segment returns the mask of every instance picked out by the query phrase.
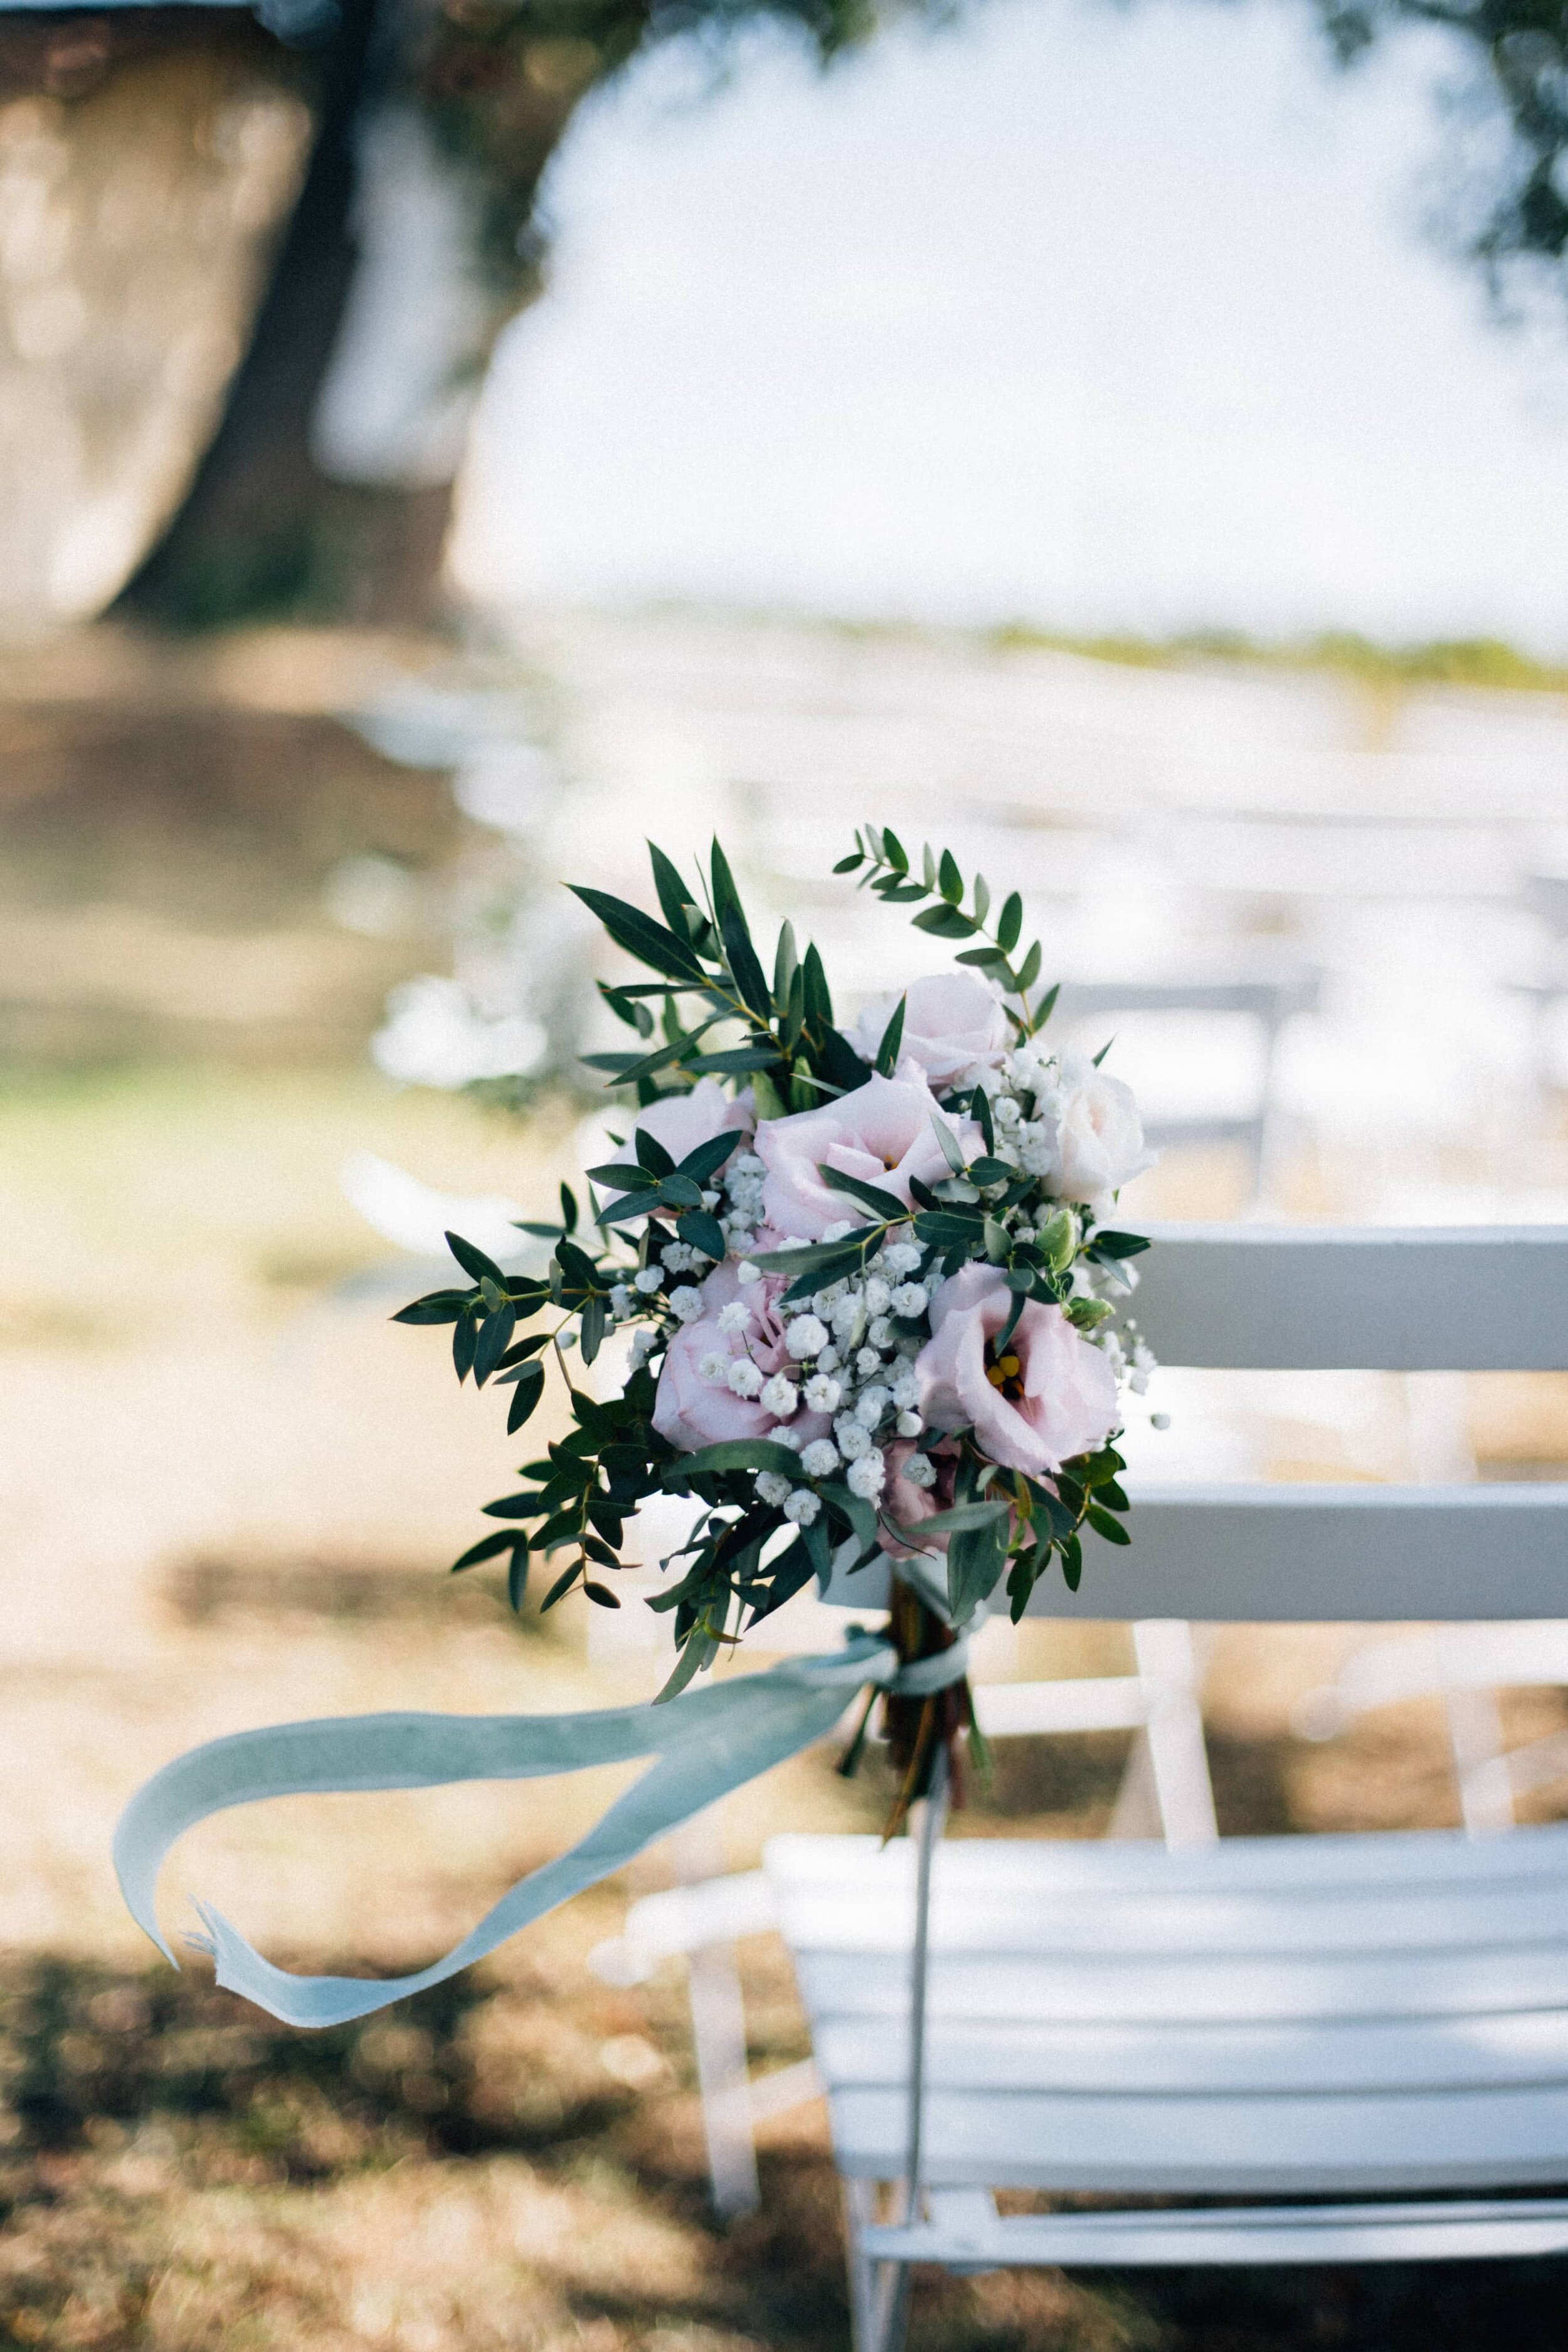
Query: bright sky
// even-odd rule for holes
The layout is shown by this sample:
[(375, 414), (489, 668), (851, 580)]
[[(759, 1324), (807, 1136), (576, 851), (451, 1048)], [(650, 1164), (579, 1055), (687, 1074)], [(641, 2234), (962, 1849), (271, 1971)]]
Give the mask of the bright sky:
[(1429, 93), (1447, 53), (1414, 43), (1345, 80), (1326, 69), (1302, 8), (1155, 0), (1126, 12), (1089, 0), (994, 0), (956, 33), (900, 32), (827, 79), (774, 37), (758, 40), (723, 89), (695, 101), (690, 67), (658, 59), (584, 115), (549, 183), (557, 245), (551, 293), (508, 334), (486, 394), (471, 465), (460, 562), (468, 578), (504, 593), (592, 601), (671, 595), (872, 616), (1164, 630), (1219, 624), (1271, 635), (1339, 625), (1389, 637), (1496, 632), (1548, 652), (1568, 649), (1568, 325), (1531, 341), (1489, 323), (1478, 284), (1422, 239), (1421, 215), (1443, 127)]

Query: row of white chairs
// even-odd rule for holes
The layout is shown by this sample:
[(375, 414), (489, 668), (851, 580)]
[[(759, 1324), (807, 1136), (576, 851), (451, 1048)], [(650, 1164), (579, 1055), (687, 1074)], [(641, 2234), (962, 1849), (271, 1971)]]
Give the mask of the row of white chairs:
[[(845, 2183), (852, 2317), (859, 2352), (889, 2352), (900, 2336), (911, 2264), (1261, 2263), (1464, 2258), (1568, 2250), (1568, 2201), (1531, 2192), (1568, 2179), (1568, 1825), (1483, 1835), (1511, 1820), (1515, 1793), (1556, 1769), (1555, 1741), (1509, 1759), (1496, 1732), (1496, 1691), (1568, 1675), (1568, 1486), (1146, 1487), (1138, 1498), (1131, 1550), (1090, 1545), (1080, 1594), (1040, 1596), (1054, 1614), (1114, 1615), (1137, 1626), (1137, 1674), (1110, 1685), (985, 1687), (980, 1718), (998, 1734), (1137, 1723), (1163, 1808), (1166, 1842), (774, 1840), (759, 1873), (645, 1897), (599, 1966), (626, 1980), (677, 1950), (716, 1956), (726, 1938), (775, 1923), (784, 1935), (811, 2024), (816, 2072), (745, 2080), (743, 2029), (731, 2015), (731, 2073), (704, 2070), (721, 2200), (744, 2202), (753, 2117), (820, 2084)], [(1338, 1232), (1197, 1227), (1162, 1232), (1139, 1297), (1139, 1318), (1163, 1362), (1242, 1369), (1568, 1370), (1568, 1228)], [(1305, 1711), (1303, 1729), (1331, 1734), (1373, 1705), (1437, 1688), (1448, 1703), (1465, 1829), (1360, 1836), (1218, 1840), (1194, 1791), (1206, 1787), (1190, 1622), (1433, 1622), (1447, 1631), (1368, 1643)], [(996, 2189), (1226, 2202), (1002, 2217)], [(870, 1570), (828, 1600), (862, 1612), (878, 1601)]]

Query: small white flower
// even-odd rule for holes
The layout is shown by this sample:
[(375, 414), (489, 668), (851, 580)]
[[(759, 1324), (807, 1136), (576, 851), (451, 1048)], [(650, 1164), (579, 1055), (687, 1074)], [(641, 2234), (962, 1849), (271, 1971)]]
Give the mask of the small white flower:
[(829, 1224), (825, 1230), (821, 1237), (824, 1243), (830, 1243), (842, 1239), (855, 1229), (852, 1223), (849, 1219), (842, 1219)]
[(834, 1309), (846, 1296), (846, 1284), (839, 1282), (816, 1293), (811, 1302), (812, 1307), (823, 1320), (830, 1320)]
[(745, 1301), (738, 1299), (729, 1302), (721, 1308), (718, 1319), (720, 1331), (726, 1333), (740, 1333), (749, 1328), (752, 1319), (752, 1309)]
[(800, 1432), (785, 1423), (779, 1423), (766, 1433), (767, 1441), (782, 1445), (794, 1452), (799, 1452), (803, 1443)]
[(770, 1472), (760, 1472), (755, 1476), (755, 1491), (760, 1500), (765, 1504), (775, 1507), (784, 1503), (791, 1491), (791, 1482), (787, 1477)]
[(799, 1402), (799, 1391), (784, 1373), (779, 1372), (770, 1378), (761, 1391), (761, 1401), (764, 1408), (780, 1420), (786, 1420), (795, 1412)]
[(721, 1195), (717, 1191), (706, 1190), (701, 1196), (703, 1208), (710, 1212), (718, 1208), (721, 1201)]
[(655, 1265), (640, 1268), (633, 1277), (635, 1289), (646, 1296), (654, 1293), (660, 1287), (663, 1277), (660, 1268)]
[(748, 1260), (742, 1258), (737, 1269), (739, 1280), (743, 1286), (749, 1286), (762, 1279), (761, 1270)]
[(879, 1350), (874, 1347), (868, 1346), (861, 1349), (856, 1357), (855, 1369), (858, 1375), (861, 1380), (873, 1380), (882, 1369), (882, 1361)]
[(842, 1399), (842, 1388), (838, 1381), (819, 1370), (807, 1381), (805, 1389), (805, 1401), (810, 1411), (829, 1413), (837, 1412)]
[(918, 1283), (910, 1282), (900, 1285), (892, 1294), (891, 1304), (893, 1312), (903, 1318), (913, 1319), (924, 1313), (929, 1304), (929, 1295), (924, 1286)]
[(886, 1349), (891, 1344), (894, 1335), (891, 1321), (888, 1316), (882, 1315), (874, 1318), (868, 1326), (867, 1339), (868, 1345), (879, 1349)]
[(726, 1376), (727, 1385), (733, 1393), (744, 1399), (756, 1399), (764, 1386), (764, 1377), (761, 1370), (748, 1358), (735, 1359), (730, 1365)]
[(919, 1413), (911, 1410), (904, 1410), (900, 1412), (897, 1423), (897, 1433), (900, 1437), (909, 1438), (916, 1437), (921, 1433), (922, 1426)]
[(626, 1319), (632, 1311), (631, 1295), (624, 1284), (616, 1284), (611, 1286), (609, 1297), (612, 1315), (617, 1321)]
[(882, 1254), (883, 1263), (889, 1272), (897, 1276), (912, 1274), (921, 1262), (921, 1253), (919, 1247), (908, 1243), (896, 1243), (888, 1246)]
[(852, 1464), (847, 1475), (847, 1481), (851, 1492), (867, 1500), (873, 1500), (880, 1495), (885, 1482), (885, 1464), (883, 1455), (878, 1449), (872, 1449)]
[(938, 1474), (935, 1466), (926, 1455), (917, 1453), (910, 1455), (903, 1466), (901, 1475), (907, 1483), (917, 1487), (929, 1490), (935, 1486)]
[(999, 1127), (1009, 1128), (1018, 1125), (1022, 1115), (1018, 1102), (1011, 1095), (1002, 1094), (994, 1098), (993, 1106), (993, 1117)]
[(693, 1286), (682, 1285), (669, 1292), (668, 1304), (671, 1311), (682, 1324), (697, 1320), (704, 1311), (700, 1291)]
[(865, 1284), (864, 1296), (868, 1315), (874, 1317), (884, 1315), (888, 1309), (890, 1298), (889, 1286), (879, 1276), (871, 1276)]
[(855, 1417), (867, 1431), (873, 1431), (882, 1419), (890, 1401), (889, 1392), (887, 1388), (879, 1385), (870, 1385), (862, 1391), (855, 1406)]
[(786, 1344), (790, 1355), (798, 1360), (816, 1356), (828, 1341), (828, 1330), (816, 1315), (809, 1312), (795, 1318), (787, 1328)]
[(1150, 1426), (1159, 1432), (1168, 1430), (1171, 1425), (1171, 1417), (1167, 1412), (1158, 1412), (1150, 1413)]
[(562, 1352), (570, 1351), (577, 1344), (577, 1333), (574, 1330), (564, 1330), (558, 1334), (555, 1344)]
[(906, 1362), (900, 1368), (892, 1384), (892, 1402), (900, 1410), (907, 1410), (916, 1404), (919, 1392), (918, 1381), (911, 1365)]
[(803, 1470), (811, 1477), (827, 1477), (838, 1466), (840, 1458), (835, 1445), (826, 1438), (818, 1438), (806, 1444), (802, 1451), (800, 1457)]
[(705, 1353), (700, 1360), (699, 1370), (702, 1380), (717, 1384), (726, 1382), (731, 1360), (731, 1357), (722, 1350), (713, 1349)]
[(786, 1517), (803, 1527), (808, 1527), (815, 1523), (820, 1513), (822, 1506), (818, 1496), (807, 1488), (798, 1488), (790, 1494), (783, 1506)]
[(818, 1352), (816, 1360), (819, 1370), (823, 1371), (832, 1371), (839, 1366), (841, 1360), (838, 1349), (836, 1345), (831, 1343)]
[(835, 1307), (830, 1318), (834, 1333), (838, 1340), (847, 1344), (852, 1343), (855, 1333), (864, 1320), (864, 1307), (859, 1293), (851, 1291)]
[(637, 1328), (633, 1334), (629, 1353), (630, 1370), (635, 1372), (642, 1368), (656, 1343), (656, 1335), (645, 1326)]
[(870, 1435), (852, 1414), (845, 1413), (835, 1422), (835, 1435), (839, 1452), (846, 1460), (853, 1462), (862, 1457), (871, 1450)]
[(736, 1153), (730, 1162), (730, 1172), (731, 1176), (760, 1177), (765, 1175), (765, 1163), (753, 1152), (749, 1150)]

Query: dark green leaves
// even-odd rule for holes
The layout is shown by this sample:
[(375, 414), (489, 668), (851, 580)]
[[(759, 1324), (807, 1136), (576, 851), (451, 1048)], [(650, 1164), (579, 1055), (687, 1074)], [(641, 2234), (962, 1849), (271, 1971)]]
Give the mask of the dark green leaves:
[(677, 1222), (677, 1232), (681, 1240), (700, 1250), (715, 1260), (722, 1260), (726, 1251), (725, 1236), (716, 1218), (706, 1211), (698, 1210), (681, 1215)]
[(907, 1005), (907, 997), (900, 997), (884, 1032), (875, 1058), (874, 1068), (877, 1074), (891, 1077), (896, 1067), (901, 1041)]
[(484, 1538), (466, 1550), (453, 1564), (450, 1572), (455, 1574), (521, 1547), (525, 1553), (528, 1547), (526, 1535), (519, 1531), (502, 1530)]
[(598, 919), (616, 942), (645, 966), (700, 986), (705, 976), (689, 944), (633, 906), (608, 894), (583, 886), (571, 885), (572, 891)]
[(390, 1319), (410, 1325), (439, 1325), (458, 1321), (468, 1306), (471, 1295), (468, 1291), (449, 1290), (428, 1294), (395, 1313)]
[(823, 1162), (816, 1171), (827, 1188), (851, 1197), (882, 1219), (894, 1223), (909, 1219), (910, 1213), (909, 1206), (890, 1192)]
[(772, 1019), (772, 1000), (728, 863), (716, 838), (711, 846), (710, 860), (714, 911), (732, 978), (747, 1008), (765, 1025)]
[(499, 1265), (475, 1245), (448, 1231), (445, 1237), (451, 1253), (460, 1265), (478, 1282), (487, 1277), (504, 1286), (506, 1278)]
[(920, 877), (914, 876), (905, 848), (888, 829), (868, 824), (856, 833), (856, 851), (835, 866), (835, 873), (853, 873), (886, 903), (899, 907), (931, 900), (912, 919), (915, 927), (933, 938), (950, 940), (978, 940), (981, 944), (960, 950), (956, 961), (984, 971), (1021, 1005), (1021, 1012), (1008, 1008), (1007, 1016), (1016, 1036), (1033, 1035), (1048, 1016), (1056, 993), (1031, 1010), (1027, 997), (1038, 976), (1042, 950), (1036, 940), (1016, 970), (1011, 961), (1022, 930), (1023, 905), (1016, 890), (1007, 895), (990, 936), (985, 929), (992, 905), (992, 892), (984, 876), (976, 874), (967, 890), (962, 870), (949, 849), (935, 856), (928, 844), (923, 849)]
[(759, 1438), (726, 1441), (693, 1453), (682, 1454), (664, 1466), (665, 1486), (680, 1485), (692, 1476), (710, 1476), (735, 1471), (766, 1471), (798, 1480), (801, 1475), (799, 1456), (788, 1447)]
[(507, 1433), (512, 1434), (526, 1423), (536, 1408), (543, 1393), (544, 1373), (542, 1366), (534, 1361), (521, 1366), (515, 1377), (514, 1392), (507, 1421)]

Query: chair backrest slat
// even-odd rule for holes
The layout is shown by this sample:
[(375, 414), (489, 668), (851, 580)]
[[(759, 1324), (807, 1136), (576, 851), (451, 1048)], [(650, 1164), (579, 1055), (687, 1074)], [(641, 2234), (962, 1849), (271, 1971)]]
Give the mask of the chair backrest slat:
[[(1448, 1488), (1345, 1486), (1134, 1486), (1128, 1549), (1086, 1534), (1080, 1590), (1069, 1594), (1056, 1569), (1035, 1589), (1030, 1614), (1118, 1620), (1161, 1616), (1228, 1622), (1372, 1622), (1531, 1618), (1568, 1609), (1568, 1483)], [(873, 1611), (886, 1604), (887, 1570), (877, 1564), (836, 1580), (827, 1597), (839, 1605)]]
[[(1467, 1621), (1568, 1617), (1568, 1484), (1144, 1486), (1129, 1481), (1134, 1505), (1129, 1549), (1086, 1534), (1081, 1589), (1069, 1594), (1056, 1567), (1036, 1589), (1031, 1613), (1092, 1618), (1300, 1622)], [(1552, 1370), (1568, 1368), (1568, 1227), (1390, 1229), (1156, 1226), (1131, 1310), (1158, 1357), (1173, 1365), (1239, 1369)], [(888, 1575), (880, 1563), (835, 1580), (826, 1598), (850, 1609), (883, 1606)]]
[(1279, 1228), (1192, 1224), (1148, 1227), (1156, 1246), (1137, 1263), (1141, 1279), (1131, 1310), (1157, 1358), (1174, 1366), (1238, 1369), (1510, 1370), (1568, 1370), (1568, 1225), (1517, 1228)]

